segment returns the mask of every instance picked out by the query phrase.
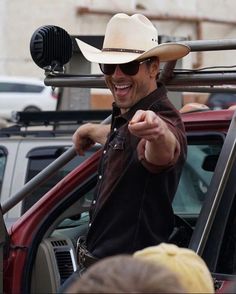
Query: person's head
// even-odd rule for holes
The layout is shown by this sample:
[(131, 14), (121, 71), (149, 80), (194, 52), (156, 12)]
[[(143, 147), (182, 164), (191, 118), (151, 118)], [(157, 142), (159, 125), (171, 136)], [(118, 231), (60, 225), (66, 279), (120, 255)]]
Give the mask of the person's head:
[(210, 108), (206, 105), (202, 103), (192, 102), (190, 103), (188, 103), (183, 106), (179, 111), (181, 113), (188, 113), (192, 112), (203, 111), (210, 110)]
[(185, 293), (184, 287), (182, 287), (174, 273), (164, 266), (160, 265), (156, 265), (140, 260), (128, 255), (118, 255), (116, 256), (104, 258), (93, 265), (77, 280), (67, 289), (66, 293)]
[(118, 106), (125, 112), (141, 99), (156, 89), (156, 77), (159, 71), (159, 62), (174, 60), (182, 57), (189, 53), (189, 48), (183, 44), (169, 43), (158, 45), (158, 34), (157, 30), (148, 18), (141, 14), (136, 14), (129, 16), (123, 13), (118, 13), (111, 18), (107, 25), (102, 50), (92, 47), (77, 38), (77, 43), (86, 59), (92, 62), (99, 63), (108, 87), (111, 91)]
[(133, 257), (147, 261), (151, 263), (160, 265), (164, 265), (172, 271), (178, 276), (179, 280), (182, 285), (187, 291), (186, 293), (215, 293), (213, 281), (212, 277), (208, 268), (203, 259), (197, 254), (192, 250), (185, 248), (181, 248), (173, 244), (162, 243), (156, 246), (152, 246), (136, 252)]
[(230, 106), (229, 105), (228, 110), (236, 110), (236, 104)]

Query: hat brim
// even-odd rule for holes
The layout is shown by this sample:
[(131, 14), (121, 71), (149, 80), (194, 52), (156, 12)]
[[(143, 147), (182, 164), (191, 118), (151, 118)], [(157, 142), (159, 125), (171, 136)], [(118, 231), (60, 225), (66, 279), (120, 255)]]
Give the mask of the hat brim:
[(82, 53), (88, 61), (96, 63), (111, 64), (120, 64), (130, 62), (137, 59), (142, 59), (150, 57), (157, 56), (161, 62), (171, 61), (172, 60), (176, 60), (185, 56), (190, 52), (190, 48), (184, 44), (176, 43), (164, 43), (157, 46), (141, 54), (135, 53), (123, 52), (103, 51), (96, 48), (76, 38), (76, 41)]

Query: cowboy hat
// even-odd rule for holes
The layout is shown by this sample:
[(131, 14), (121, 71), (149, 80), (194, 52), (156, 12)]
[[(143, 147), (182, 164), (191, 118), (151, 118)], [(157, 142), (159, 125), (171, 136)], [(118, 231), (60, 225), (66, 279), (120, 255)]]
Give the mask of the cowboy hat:
[(188, 54), (191, 49), (189, 47), (183, 44), (175, 43), (168, 43), (158, 44), (158, 32), (148, 18), (141, 14), (136, 14), (129, 16), (123, 13), (118, 13), (111, 18), (107, 25), (102, 50), (100, 50), (78, 39), (76, 39), (78, 45), (85, 58), (91, 62), (109, 64), (120, 64), (130, 62), (137, 59), (144, 59), (149, 57), (158, 56), (160, 61), (169, 61), (178, 59)]

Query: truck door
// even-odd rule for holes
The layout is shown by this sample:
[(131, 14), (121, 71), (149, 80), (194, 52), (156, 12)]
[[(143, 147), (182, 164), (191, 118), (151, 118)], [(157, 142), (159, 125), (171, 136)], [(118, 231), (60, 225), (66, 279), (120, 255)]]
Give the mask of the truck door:
[(4, 251), (5, 253), (8, 238), (8, 234), (6, 228), (3, 217), (1, 206), (0, 207), (0, 293), (3, 293), (3, 263)]

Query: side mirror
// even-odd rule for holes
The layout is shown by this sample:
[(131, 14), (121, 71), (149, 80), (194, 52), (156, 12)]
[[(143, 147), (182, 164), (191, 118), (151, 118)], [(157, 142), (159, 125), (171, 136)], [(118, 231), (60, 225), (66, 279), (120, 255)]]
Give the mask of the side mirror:
[(41, 68), (53, 73), (54, 71), (59, 72), (64, 72), (64, 65), (71, 59), (72, 53), (72, 40), (69, 34), (63, 29), (57, 26), (51, 25), (46, 25), (48, 26), (43, 26), (37, 29), (33, 34), (30, 41), (30, 50), (31, 56), (34, 62)]
[(203, 170), (208, 171), (209, 171), (213, 172), (215, 169), (219, 156), (220, 155), (207, 155), (204, 159), (202, 166)]

